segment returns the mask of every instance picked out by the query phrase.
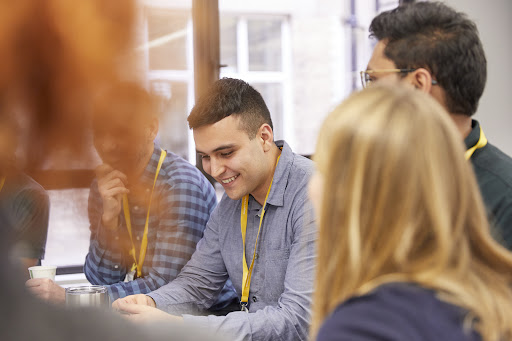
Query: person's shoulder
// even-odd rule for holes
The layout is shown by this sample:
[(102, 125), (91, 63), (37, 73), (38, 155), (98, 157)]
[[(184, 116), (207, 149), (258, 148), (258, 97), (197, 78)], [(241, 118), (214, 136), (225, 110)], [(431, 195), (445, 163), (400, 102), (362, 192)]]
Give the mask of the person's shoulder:
[(489, 143), (480, 151), (476, 150), (474, 157), (472, 157), (472, 162), (478, 178), (479, 173), (483, 172), (490, 176), (494, 177), (495, 181), (499, 181), (505, 186), (512, 189), (512, 158), (497, 147)]
[(276, 144), (282, 148), (286, 156), (286, 159), (290, 166), (289, 171), (288, 178), (293, 180), (297, 184), (308, 181), (314, 171), (314, 165), (313, 161), (309, 159), (294, 152), (290, 146), (284, 141), (276, 141)]
[(198, 168), (183, 158), (171, 152), (167, 152), (167, 156), (162, 166), (162, 172), (166, 182), (172, 185), (176, 185), (182, 183), (194, 184), (200, 187), (204, 187), (202, 185), (208, 181)]
[(19, 198), (24, 201), (29, 200), (39, 203), (47, 207), (49, 200), (48, 194), (44, 188), (30, 176), (24, 173), (20, 173), (12, 179), (15, 182), (11, 188), (11, 192), (14, 196)]
[(31, 177), (25, 173), (20, 172), (20, 173), (16, 175), (13, 179), (15, 181), (16, 185), (20, 187), (20, 189), (25, 189), (40, 192), (45, 192), (44, 188), (36, 181)]
[(465, 335), (462, 326), (464, 310), (439, 300), (433, 291), (413, 285), (396, 283), (381, 286), (374, 291), (365, 295), (356, 297), (340, 304), (323, 324), (319, 333), (318, 340), (341, 340), (345, 339), (358, 340), (378, 340), (382, 339), (405, 340), (473, 340), (472, 335)]
[(292, 166), (295, 170), (309, 176), (314, 172), (314, 162), (310, 159), (304, 156), (294, 153), (293, 152)]

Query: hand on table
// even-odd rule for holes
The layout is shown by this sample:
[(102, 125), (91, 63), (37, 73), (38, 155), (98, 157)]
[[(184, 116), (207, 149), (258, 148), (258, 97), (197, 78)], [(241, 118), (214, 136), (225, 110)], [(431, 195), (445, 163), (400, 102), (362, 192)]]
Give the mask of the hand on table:
[(119, 299), (114, 302), (112, 306), (115, 310), (119, 311), (124, 317), (133, 322), (142, 324), (146, 323), (161, 322), (181, 322), (183, 317), (174, 316), (156, 308), (156, 306), (152, 298), (146, 295), (138, 294), (140, 295), (134, 295)]
[(35, 279), (30, 279), (25, 282), (25, 285), (28, 290), (37, 297), (45, 301), (56, 303), (65, 303), (65, 289), (56, 284), (53, 280), (45, 278), (37, 278)]
[(156, 304), (153, 299), (149, 296), (142, 294), (138, 294), (134, 295), (130, 295), (123, 298), (118, 299), (113, 302), (112, 307), (117, 310), (122, 310), (119, 308), (122, 303), (127, 304), (140, 305), (145, 306), (156, 307)]

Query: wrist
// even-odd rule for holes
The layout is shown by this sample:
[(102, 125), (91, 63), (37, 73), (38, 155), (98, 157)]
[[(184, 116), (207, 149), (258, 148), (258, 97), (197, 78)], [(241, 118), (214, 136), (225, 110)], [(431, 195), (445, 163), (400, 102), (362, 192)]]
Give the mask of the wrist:
[(65, 303), (65, 299), (66, 293), (65, 288), (58, 286), (57, 293), (57, 297), (56, 297), (58, 302), (61, 303)]
[(118, 216), (117, 216), (110, 218), (105, 218), (105, 216), (103, 216), (102, 219), (102, 225), (108, 229), (110, 230), (114, 230), (118, 228), (119, 224), (119, 220)]
[(148, 306), (150, 306), (156, 308), (156, 303), (152, 297), (147, 295), (146, 296), (148, 304)]

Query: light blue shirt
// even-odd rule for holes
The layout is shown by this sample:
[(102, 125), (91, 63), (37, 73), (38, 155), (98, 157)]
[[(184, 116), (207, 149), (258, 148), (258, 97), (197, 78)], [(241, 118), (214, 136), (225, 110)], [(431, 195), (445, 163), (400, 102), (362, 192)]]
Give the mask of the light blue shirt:
[[(183, 315), (185, 323), (191, 323), (200, 327), (206, 327), (231, 336), (236, 340), (307, 340), (310, 320), (310, 307), (314, 275), (316, 230), (313, 211), (307, 196), (307, 185), (313, 170), (312, 160), (294, 154), (284, 141), (277, 141), (277, 145), (283, 147), (280, 160), (276, 168), (259, 239), (249, 296), (249, 313), (236, 311), (224, 316), (203, 316)], [(231, 279), (240, 298), (242, 290), (242, 240), (240, 228), (241, 199), (235, 201), (224, 195), (208, 221), (204, 235), (191, 259), (174, 281), (149, 294), (155, 301), (158, 308), (173, 313), (200, 313), (211, 306), (227, 279)], [(246, 257), (250, 267), (259, 224), (260, 204), (250, 195), (246, 241)]]

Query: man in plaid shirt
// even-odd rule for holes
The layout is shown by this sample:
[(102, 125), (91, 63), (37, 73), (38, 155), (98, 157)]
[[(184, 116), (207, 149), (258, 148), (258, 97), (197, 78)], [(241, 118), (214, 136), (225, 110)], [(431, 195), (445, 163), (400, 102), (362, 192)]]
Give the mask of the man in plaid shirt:
[[(216, 196), (213, 187), (197, 168), (175, 154), (163, 150), (153, 143), (158, 131), (158, 120), (154, 114), (157, 110), (150, 95), (138, 86), (131, 84), (124, 84), (110, 90), (101, 96), (95, 106), (93, 119), (94, 145), (103, 162), (96, 170), (96, 178), (91, 185), (88, 209), (91, 233), (89, 252), (85, 260), (84, 273), (91, 284), (107, 286), (111, 300), (131, 295), (148, 293), (175, 279), (195, 251), (197, 242), (202, 238), (207, 221), (216, 204)], [(211, 310), (222, 309), (237, 296), (229, 282), (222, 290)], [(56, 301), (64, 301), (64, 289), (53, 284), (55, 294), (49, 293), (50, 299)]]

